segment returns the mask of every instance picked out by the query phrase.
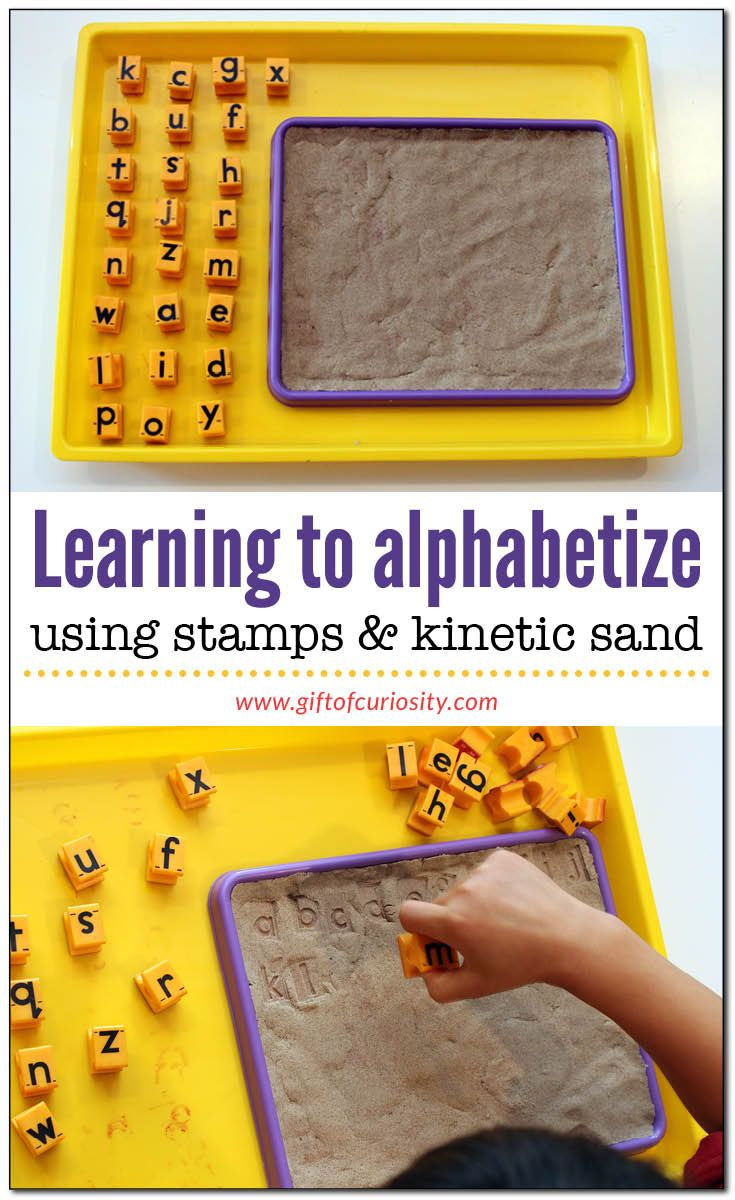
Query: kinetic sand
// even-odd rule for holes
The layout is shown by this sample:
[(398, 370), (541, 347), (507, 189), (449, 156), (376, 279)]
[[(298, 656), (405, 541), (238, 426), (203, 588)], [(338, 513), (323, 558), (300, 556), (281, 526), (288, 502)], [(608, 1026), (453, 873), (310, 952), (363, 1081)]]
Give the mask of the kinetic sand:
[(623, 375), (622, 317), (618, 283), (610, 175), (605, 138), (601, 132), (552, 130), (409, 129), (294, 127), (285, 136), (285, 164), (282, 377), (287, 388), (308, 390), (603, 389), (618, 387)]

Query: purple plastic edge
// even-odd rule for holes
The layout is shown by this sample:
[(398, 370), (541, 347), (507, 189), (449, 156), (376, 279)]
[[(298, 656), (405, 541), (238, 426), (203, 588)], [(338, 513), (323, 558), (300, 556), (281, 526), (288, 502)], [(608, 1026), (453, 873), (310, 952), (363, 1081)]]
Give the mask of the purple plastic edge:
[[(612, 127), (600, 120), (459, 118), (398, 118), (294, 117), (281, 122), (273, 135), (271, 156), (269, 290), (267, 348), (267, 379), (269, 388), (277, 400), (289, 406), (349, 406), (352, 402), (370, 405), (438, 405), (449, 402), (468, 404), (530, 404), (542, 401), (549, 405), (581, 403), (615, 404), (623, 400), (631, 391), (636, 378), (622, 196), (617, 139)], [(281, 377), (282, 290), (283, 255), (281, 214), (283, 199), (284, 139), (291, 126), (414, 128), (579, 129), (600, 131), (605, 136), (608, 154), (623, 338), (624, 371), (621, 383), (615, 389), (537, 390), (356, 391), (305, 391), (286, 388)]]
[[(269, 1187), (289, 1189), (293, 1186), (257, 1019), (231, 905), (232, 890), (241, 883), (281, 877), (305, 871), (318, 872), (383, 864), (534, 842), (555, 842), (566, 836), (558, 831), (542, 829), (333, 857), (226, 872), (215, 881), (209, 891), (208, 908), (257, 1133)], [(666, 1117), (653, 1063), (649, 1055), (639, 1047), (654, 1112), (651, 1134), (644, 1138), (630, 1139), (611, 1145), (618, 1152), (630, 1154), (649, 1149), (662, 1139), (666, 1126)], [(602, 853), (597, 838), (587, 829), (578, 829), (574, 835), (588, 843), (598, 877), (603, 904), (607, 912), (615, 914), (616, 910)]]

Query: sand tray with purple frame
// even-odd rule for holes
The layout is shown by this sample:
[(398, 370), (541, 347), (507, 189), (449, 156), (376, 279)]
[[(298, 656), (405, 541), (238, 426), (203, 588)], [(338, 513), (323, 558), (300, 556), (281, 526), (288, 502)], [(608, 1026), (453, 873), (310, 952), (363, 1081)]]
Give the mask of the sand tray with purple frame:
[(435, 1005), (420, 980), (403, 979), (396, 944), (398, 906), (410, 895), (431, 899), (476, 865), (491, 848), (506, 846), (529, 858), (580, 899), (613, 913), (613, 900), (599, 844), (593, 834), (581, 829), (573, 839), (541, 830), (227, 872), (214, 883), (209, 898), (210, 915), (268, 1182), (272, 1187), (378, 1187), (425, 1149), (492, 1124), (529, 1125), (593, 1134), (629, 1154), (654, 1146), (665, 1133), (665, 1117), (652, 1061), (613, 1024), (565, 992), (542, 985), (451, 1006)]
[(634, 381), (633, 343), (617, 138), (609, 124), (592, 120), (298, 118), (283, 121), (273, 137), (272, 164), (268, 363), (269, 385), (276, 398), (289, 405), (380, 404), (613, 404), (628, 396)]

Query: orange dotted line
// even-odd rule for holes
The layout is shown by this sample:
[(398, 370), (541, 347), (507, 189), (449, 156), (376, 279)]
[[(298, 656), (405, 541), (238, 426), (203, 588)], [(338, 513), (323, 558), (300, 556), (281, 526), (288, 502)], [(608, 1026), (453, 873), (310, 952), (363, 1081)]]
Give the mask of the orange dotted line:
[(25, 669), (23, 673), (24, 677), (53, 678), (117, 678), (184, 678), (188, 676), (195, 678), (235, 677), (240, 678), (247, 675), (251, 678), (283, 678), (287, 677), (328, 678), (330, 674), (337, 678), (347, 677), (353, 679), (359, 676), (363, 678), (405, 677), (434, 678), (477, 677), (530, 678), (548, 677), (571, 678), (621, 678), (684, 677), (693, 678), (699, 676), (707, 678), (711, 675), (709, 669), (683, 671), (679, 669), (671, 670), (662, 669), (657, 671), (650, 669), (643, 671), (636, 669), (627, 671), (623, 669), (584, 670), (578, 669), (571, 671), (564, 669), (557, 671), (552, 669), (527, 671), (523, 669), (515, 671), (506, 669), (501, 672), (494, 669), (485, 671), (481, 670), (444, 671), (436, 669), (432, 671), (407, 669), (402, 672), (395, 669), (388, 672), (381, 669), (374, 671), (367, 669), (360, 671), (352, 670), (344, 671), (337, 669), (332, 672), (324, 669), (319, 671), (309, 669), (302, 671), (295, 669), (288, 671), (282, 669), (275, 671), (267, 669), (260, 672), (254, 669), (247, 672), (240, 669), (233, 670), (167, 669), (163, 670), (153, 669), (147, 671), (140, 669), (133, 671), (126, 669), (118, 671), (111, 669), (104, 671), (99, 669), (92, 671), (84, 669), (77, 671), (70, 669), (64, 671), (40, 669), (36, 671)]

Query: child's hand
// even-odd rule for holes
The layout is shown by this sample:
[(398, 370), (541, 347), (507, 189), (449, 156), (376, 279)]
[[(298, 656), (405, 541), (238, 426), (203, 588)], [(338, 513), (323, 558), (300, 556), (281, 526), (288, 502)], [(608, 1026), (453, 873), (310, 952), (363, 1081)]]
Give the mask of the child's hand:
[(398, 914), (405, 929), (444, 941), (458, 950), (465, 960), (459, 970), (434, 970), (422, 975), (431, 996), (442, 1003), (510, 990), (535, 981), (562, 986), (612, 1020), (649, 1052), (695, 1119), (708, 1131), (723, 1129), (723, 1069), (722, 1002), (718, 996), (668, 962), (615, 917), (574, 899), (519, 855), (499, 848), (471, 875), (433, 903), (406, 900)]
[(441, 939), (461, 952), (464, 961), (460, 971), (431, 971), (423, 976), (430, 995), (441, 1003), (510, 990), (532, 982), (548, 982), (568, 986), (568, 978), (584, 940), (600, 932), (596, 926), (606, 917), (563, 891), (540, 870), (515, 853), (498, 848), (464, 881), (432, 903), (410, 900), (403, 903), (398, 917), (406, 930)]

